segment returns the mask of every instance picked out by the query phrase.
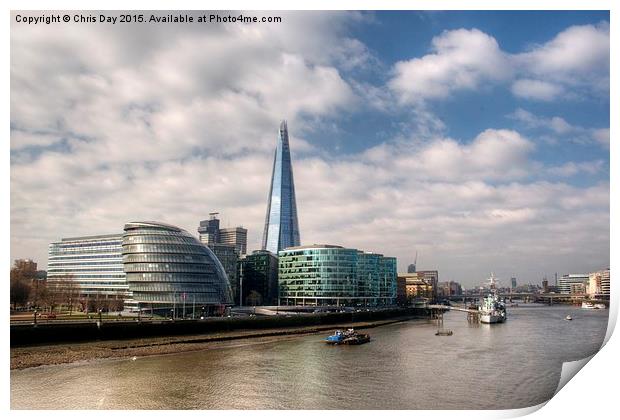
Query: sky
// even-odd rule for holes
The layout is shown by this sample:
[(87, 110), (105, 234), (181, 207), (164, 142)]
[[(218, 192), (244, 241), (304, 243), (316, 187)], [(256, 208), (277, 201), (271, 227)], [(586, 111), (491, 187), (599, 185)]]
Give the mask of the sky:
[[(418, 269), (438, 269), (440, 281), (455, 280), (470, 288), (483, 283), (492, 271), (505, 286), (514, 275), (520, 285), (567, 273), (585, 273), (610, 266), (609, 13), (580, 11), (432, 12), (242, 12), (247, 16), (282, 16), (282, 23), (226, 24), (76, 24), (29, 25), (11, 20), (10, 178), (11, 258), (32, 258), (45, 270), (48, 244), (64, 237), (121, 232), (126, 221), (155, 220), (179, 226), (194, 234), (200, 221), (216, 210), (223, 226), (247, 227), (249, 251), (260, 247), (279, 121), (288, 120), (302, 244), (331, 243), (397, 257), (402, 272), (418, 253)], [(25, 12), (24, 16), (39, 16), (42, 12)]]

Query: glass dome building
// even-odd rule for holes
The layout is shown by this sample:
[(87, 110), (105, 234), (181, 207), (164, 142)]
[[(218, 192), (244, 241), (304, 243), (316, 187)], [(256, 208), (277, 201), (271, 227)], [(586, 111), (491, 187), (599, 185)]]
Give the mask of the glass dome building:
[(181, 316), (182, 311), (190, 315), (203, 307), (208, 311), (213, 311), (213, 307), (221, 308), (225, 305), (233, 305), (231, 286), (222, 265), (212, 251), (186, 231), (174, 226), (157, 222), (132, 222), (125, 225), (122, 240), (122, 253), (123, 265), (129, 289), (132, 293), (134, 300), (144, 309), (148, 308), (158, 312), (174, 310), (174, 316)]

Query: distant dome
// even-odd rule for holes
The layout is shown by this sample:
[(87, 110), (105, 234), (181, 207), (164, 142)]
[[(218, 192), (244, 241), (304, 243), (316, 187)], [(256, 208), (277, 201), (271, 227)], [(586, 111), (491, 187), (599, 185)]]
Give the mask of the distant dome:
[(232, 294), (228, 278), (221, 264), (212, 251), (186, 231), (174, 226), (157, 222), (133, 222), (125, 224), (122, 245), (123, 264), (129, 288), (133, 295), (133, 299), (145, 307), (166, 308), (179, 307), (184, 304), (188, 307), (195, 305), (233, 305)]

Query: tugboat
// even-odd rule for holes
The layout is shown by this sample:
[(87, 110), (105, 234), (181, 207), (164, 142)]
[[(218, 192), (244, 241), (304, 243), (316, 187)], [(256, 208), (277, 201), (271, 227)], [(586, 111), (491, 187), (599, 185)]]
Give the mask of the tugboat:
[(370, 337), (368, 334), (364, 334), (355, 332), (351, 327), (345, 331), (340, 330), (336, 330), (334, 334), (329, 336), (324, 340), (326, 344), (337, 345), (342, 344), (353, 345), (362, 344), (366, 343), (370, 341)]

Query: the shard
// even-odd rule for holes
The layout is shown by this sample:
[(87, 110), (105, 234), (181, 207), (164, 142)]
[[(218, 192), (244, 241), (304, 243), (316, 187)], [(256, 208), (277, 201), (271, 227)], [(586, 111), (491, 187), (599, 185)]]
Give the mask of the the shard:
[(287, 125), (286, 121), (282, 121), (280, 126), (272, 173), (270, 190), (261, 249), (267, 250), (277, 255), (278, 251), (294, 246), (300, 246), (300, 237), (297, 213), (295, 191), (291, 161)]

